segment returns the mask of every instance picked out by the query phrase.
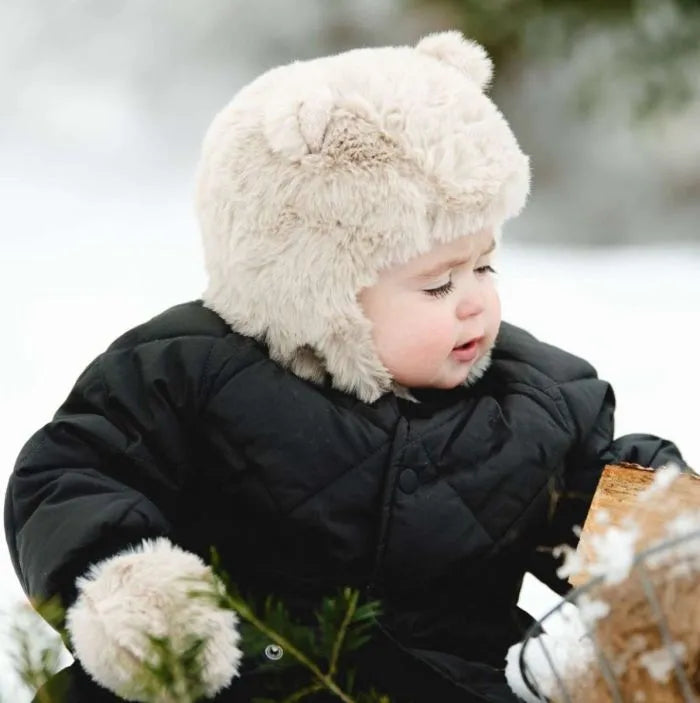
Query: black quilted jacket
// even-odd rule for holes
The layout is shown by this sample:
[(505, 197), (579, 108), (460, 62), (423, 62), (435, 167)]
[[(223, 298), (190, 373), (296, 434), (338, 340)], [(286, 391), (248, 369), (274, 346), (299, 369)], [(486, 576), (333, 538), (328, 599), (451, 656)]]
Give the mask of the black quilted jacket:
[[(562, 593), (568, 587), (555, 576), (556, 562), (540, 547), (574, 541), (572, 525), (581, 524), (604, 463), (623, 460), (653, 466), (681, 458), (672, 443), (647, 435), (630, 435), (613, 441), (613, 393), (588, 364), (504, 322), (488, 373), (471, 389), (416, 391), (420, 405), (386, 394), (371, 406), (339, 391), (304, 382), (270, 360), (261, 344), (232, 332), (217, 315), (193, 301), (169, 310), (118, 339), (82, 375), (52, 421), (31, 437), (19, 456), (6, 496), (5, 527), (14, 566), (28, 596), (42, 599), (58, 592), (67, 606), (74, 600), (74, 580), (92, 563), (148, 536), (166, 535), (181, 546), (206, 557), (215, 545), (230, 576), (246, 592), (280, 595), (302, 619), (325, 593), (348, 584), (383, 602), (384, 614), (374, 637), (356, 663), (360, 683), (390, 694), (392, 702), (513, 701), (501, 673), (506, 648), (521, 637), (530, 620), (515, 605), (524, 572), (529, 570)], [(71, 703), (117, 700), (91, 683), (77, 664), (55, 678), (47, 690), (66, 688)], [(248, 701), (265, 690), (265, 677), (255, 673), (257, 662), (247, 661), (244, 675), (216, 700)]]

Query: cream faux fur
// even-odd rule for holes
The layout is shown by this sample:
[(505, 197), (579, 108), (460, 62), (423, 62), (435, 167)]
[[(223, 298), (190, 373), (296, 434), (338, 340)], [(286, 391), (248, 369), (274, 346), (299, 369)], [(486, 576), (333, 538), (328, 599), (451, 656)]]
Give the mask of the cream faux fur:
[(208, 597), (191, 595), (193, 591), (213, 591), (213, 572), (198, 556), (182, 550), (163, 537), (154, 541), (144, 540), (139, 547), (125, 551), (94, 565), (76, 583), (80, 595), (67, 614), (67, 626), (76, 657), (96, 682), (126, 700), (157, 702), (171, 699), (147, 694), (137, 674), (142, 662), (153, 660), (147, 636), (168, 637), (175, 651), (184, 651), (196, 637), (205, 640), (201, 661), (206, 694), (211, 697), (229, 684), (238, 671), (242, 654), (239, 648), (238, 618), (233, 611), (218, 608)]
[(419, 52), (423, 52), (457, 68), (477, 83), (482, 90), (491, 82), (493, 66), (491, 61), (482, 46), (473, 41), (465, 39), (459, 31), (448, 31), (428, 35), (418, 43), (416, 48)]
[(198, 170), (196, 203), (203, 239), (209, 282), (202, 299), (237, 331), (266, 343), (272, 358), (301, 377), (320, 383), (329, 373), (333, 386), (370, 403), (396, 386), (374, 350), (371, 326), (357, 302), (358, 291), (373, 284), (381, 268), (418, 256), (438, 244), (491, 226), (498, 237), (502, 222), (520, 212), (529, 190), (529, 164), (503, 116), (482, 90), (491, 78), (491, 63), (483, 49), (454, 31), (426, 36), (417, 46), (362, 49), (272, 69), (242, 89), (214, 120), (206, 136)]

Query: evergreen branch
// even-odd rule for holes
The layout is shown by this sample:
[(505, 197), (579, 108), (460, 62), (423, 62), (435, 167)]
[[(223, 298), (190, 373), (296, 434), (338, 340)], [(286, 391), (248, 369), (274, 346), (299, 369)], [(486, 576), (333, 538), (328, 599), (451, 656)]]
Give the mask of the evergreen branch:
[(184, 651), (175, 651), (170, 640), (166, 637), (157, 637), (150, 635), (148, 637), (154, 662), (136, 660), (141, 669), (141, 684), (149, 695), (169, 703), (191, 703), (205, 695), (205, 688), (202, 681), (200, 656), (206, 643), (204, 639), (192, 639)]
[(339, 656), (348, 627), (355, 614), (359, 597), (359, 591), (351, 591), (348, 589), (344, 589), (343, 595), (348, 599), (348, 607), (334, 642), (330, 659), (328, 675), (332, 678), (335, 675)]
[(220, 594), (224, 602), (244, 619), (297, 660), (301, 664), (306, 667), (323, 686), (333, 693), (345, 703), (354, 703), (353, 699), (347, 696), (337, 685), (331, 676), (323, 673), (316, 664), (312, 661), (286, 638), (267, 626), (263, 621), (258, 618), (250, 607), (243, 601), (227, 593)]
[[(17, 675), (21, 683), (35, 695), (38, 691), (37, 699), (38, 703), (49, 703), (46, 691), (41, 689), (47, 681), (51, 678), (58, 668), (62, 644), (57, 636), (40, 628), (38, 616), (28, 607), (22, 606), (10, 628), (10, 636), (15, 645), (10, 655)], [(54, 623), (54, 615), (60, 616), (60, 608), (55, 598), (42, 604), (34, 603), (34, 608), (48, 620)]]
[[(229, 576), (221, 567), (218, 553), (211, 549), (211, 565), (214, 575), (215, 597), (219, 606), (235, 611), (243, 621), (278, 646), (312, 674), (316, 682), (294, 693), (285, 701), (295, 702), (312, 693), (325, 689), (345, 703), (357, 703), (335, 680), (341, 653), (345, 644), (348, 649), (358, 649), (367, 639), (363, 636), (380, 610), (377, 602), (371, 602), (358, 607), (359, 591), (345, 587), (338, 599), (326, 599), (318, 616), (321, 624), (340, 620), (337, 631), (332, 639), (328, 638), (326, 643), (332, 644), (328, 660), (328, 672), (324, 673), (309, 655), (317, 653), (318, 644), (313, 636), (306, 642), (309, 652), (304, 652), (293, 640), (299, 638), (301, 628), (294, 625), (282, 605), (270, 597), (266, 598), (264, 612), (268, 615), (259, 617), (231, 582)], [(342, 618), (338, 608), (340, 600), (345, 607)], [(274, 627), (267, 621), (274, 623)]]
[[(337, 596), (324, 598), (317, 616), (320, 627), (320, 638), (311, 627), (293, 621), (283, 603), (269, 595), (260, 609), (254, 600), (247, 601), (223, 571), (218, 568), (218, 558), (214, 552), (212, 563), (213, 578), (193, 579), (195, 587), (188, 595), (208, 599), (216, 603), (217, 607), (235, 611), (248, 632), (253, 653), (260, 653), (271, 641), (289, 655), (285, 662), (270, 662), (266, 664), (279, 674), (287, 667), (300, 665), (307, 672), (286, 689), (295, 691), (282, 699), (284, 703), (297, 703), (303, 699), (325, 690), (344, 703), (389, 703), (389, 699), (373, 691), (354, 694), (354, 672), (348, 670), (346, 679), (339, 674), (343, 654), (360, 648), (369, 639), (368, 632), (380, 611), (378, 601), (359, 604), (360, 592), (346, 586)], [(201, 657), (207, 639), (192, 638), (176, 645), (167, 637), (158, 637), (143, 632), (149, 644), (149, 654), (141, 658), (127, 652), (132, 658), (136, 674), (131, 682), (145, 694), (166, 703), (192, 703), (205, 694)], [(36, 693), (56, 671), (61, 645), (59, 638), (50, 645), (36, 650), (35, 628), (14, 627), (13, 633), (17, 648), (14, 662), (23, 682), (37, 697), (37, 703), (48, 703), (49, 692)], [(34, 604), (34, 608), (55, 628), (64, 633), (65, 612), (57, 600)], [(258, 698), (259, 703), (272, 703), (272, 699)]]
[(294, 693), (288, 697), (283, 700), (282, 703), (295, 703), (305, 697), (312, 694), (323, 690), (323, 685), (316, 683), (309, 686)]

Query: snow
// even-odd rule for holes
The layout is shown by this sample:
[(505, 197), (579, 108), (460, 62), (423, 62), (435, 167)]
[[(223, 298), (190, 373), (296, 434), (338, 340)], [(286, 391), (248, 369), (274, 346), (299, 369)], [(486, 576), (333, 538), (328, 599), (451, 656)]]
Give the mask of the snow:
[(577, 600), (578, 610), (580, 616), (583, 622), (588, 624), (589, 626), (593, 624), (598, 620), (606, 617), (611, 612), (611, 608), (610, 604), (599, 599), (593, 599), (586, 595), (582, 594)]
[(653, 480), (649, 486), (639, 495), (639, 500), (643, 502), (649, 502), (653, 499), (658, 499), (672, 484), (681, 473), (681, 468), (674, 464), (670, 464), (655, 471)]
[(660, 648), (646, 652), (639, 656), (639, 661), (647, 670), (650, 676), (660, 683), (667, 683), (670, 675), (674, 668), (674, 655), (677, 661), (682, 661), (686, 650), (684, 643), (680, 642), (675, 642), (670, 645), (671, 649), (665, 648)]
[[(595, 664), (595, 652), (585, 632), (594, 630), (596, 621), (607, 616), (615, 604), (592, 598), (586, 592), (577, 594), (576, 607), (567, 602), (542, 622), (547, 633), (511, 647), (507, 656), (506, 676), (513, 692), (527, 702), (539, 700), (525, 685), (520, 667), (521, 651), (527, 672), (545, 697), (559, 699), (560, 681), (565, 685), (580, 685), (581, 677)], [(555, 549), (554, 556), (564, 554), (564, 562), (557, 572), (561, 579), (584, 571), (592, 577), (602, 577), (607, 584), (620, 584), (629, 574), (637, 554), (637, 541), (644, 526), (644, 514), (634, 509), (621, 526), (610, 525), (603, 531), (589, 535), (589, 553), (586, 559), (565, 544)], [(662, 567), (669, 578), (692, 578), (700, 568), (700, 507), (680, 513), (666, 523), (664, 534), (657, 539), (684, 538), (677, 544), (645, 557), (644, 565), (653, 569)], [(642, 652), (638, 662), (658, 681), (664, 684), (674, 667), (674, 656), (678, 659), (685, 654), (685, 643), (677, 642), (670, 647), (644, 652), (645, 640), (641, 635), (636, 643), (630, 642), (628, 651)], [(651, 485), (637, 496), (637, 506), (641, 508), (653, 499), (658, 503), (663, 502), (666, 493), (681, 473), (678, 466), (670, 465), (656, 470)], [(603, 515), (602, 525), (609, 523), (609, 515)], [(622, 672), (626, 664), (620, 660), (618, 673)]]
[[(547, 618), (547, 633), (539, 636), (526, 645), (525, 660), (530, 678), (536, 682), (541, 693), (550, 698), (561, 691), (554, 671), (565, 681), (579, 679), (586, 674), (594, 657), (594, 651), (590, 640), (586, 635), (586, 628), (576, 607), (570, 603), (564, 603), (558, 613), (558, 617)], [(513, 692), (528, 703), (536, 703), (542, 699), (532, 694), (522, 679), (519, 660), (524, 643), (517, 643), (509, 649), (506, 660), (506, 677)]]
[(622, 582), (628, 576), (634, 560), (636, 549), (636, 545), (639, 535), (639, 527), (631, 523), (629, 526), (623, 527), (610, 526), (604, 534), (593, 534), (590, 538), (591, 548), (596, 556), (595, 561), (590, 565), (588, 570), (591, 576), (605, 576), (607, 582), (613, 584)]
[[(73, 163), (58, 163), (45, 154), (41, 165), (5, 161), (0, 178), (3, 206), (3, 267), (0, 285), (4, 326), (0, 355), (3, 395), (0, 411), (4, 440), (0, 448), (0, 477), (4, 486), (20, 448), (29, 436), (50, 418), (83, 368), (118, 334), (171, 305), (199, 296), (204, 287), (203, 265), (191, 205), (191, 175), (134, 169), (124, 173), (105, 164), (100, 168)], [(700, 465), (700, 435), (697, 431), (697, 402), (700, 386), (695, 372), (700, 293), (700, 247), (660, 246), (643, 249), (595, 250), (510, 246), (506, 229), (506, 247), (497, 266), (505, 319), (523, 326), (541, 338), (586, 358), (615, 386), (618, 402), (617, 433), (646, 432), (663, 435), (679, 444), (691, 464)], [(0, 548), (0, 642), (7, 642), (9, 615), (23, 598), (4, 544)], [(521, 599), (530, 612), (539, 617), (558, 600), (550, 590), (528, 578)], [(16, 703), (29, 701), (27, 694), (19, 693), (0, 652), (1, 693)]]
[(700, 572), (700, 508), (684, 511), (666, 524), (666, 536), (672, 540), (677, 540), (673, 546), (664, 548), (646, 557), (645, 564), (652, 569), (663, 567), (667, 569), (669, 576), (679, 577), (688, 577), (696, 572)]

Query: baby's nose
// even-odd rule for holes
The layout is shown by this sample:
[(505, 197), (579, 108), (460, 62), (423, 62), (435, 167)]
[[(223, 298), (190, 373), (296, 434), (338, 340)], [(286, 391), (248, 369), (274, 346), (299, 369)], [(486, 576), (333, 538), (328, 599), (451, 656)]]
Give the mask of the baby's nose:
[(471, 295), (463, 297), (458, 303), (456, 312), (458, 319), (463, 320), (482, 313), (484, 309), (483, 297), (477, 293), (472, 293)]

